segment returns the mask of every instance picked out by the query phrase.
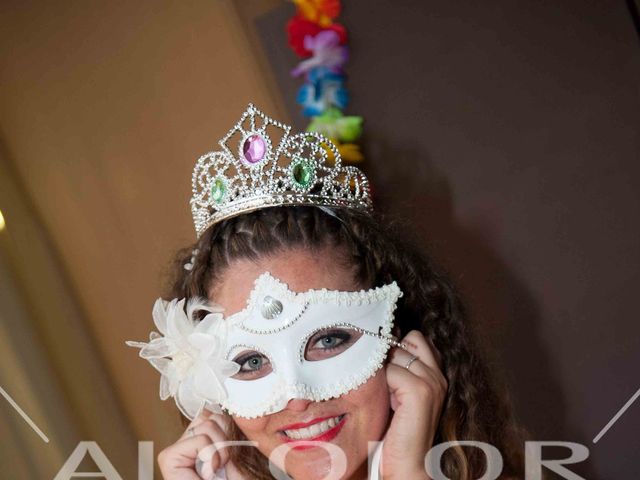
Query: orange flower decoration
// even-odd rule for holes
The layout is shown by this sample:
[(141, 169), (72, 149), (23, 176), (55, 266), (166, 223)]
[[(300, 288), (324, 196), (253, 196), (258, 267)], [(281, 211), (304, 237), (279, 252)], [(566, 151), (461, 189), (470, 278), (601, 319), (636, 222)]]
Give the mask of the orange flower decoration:
[(323, 27), (327, 27), (332, 24), (332, 21), (340, 14), (341, 8), (340, 0), (293, 0), (298, 9), (298, 13), (304, 18), (317, 24)]
[[(350, 143), (341, 143), (336, 139), (330, 139), (337, 149), (343, 161), (348, 164), (359, 163), (363, 161), (364, 157), (358, 144)], [(327, 159), (330, 165), (335, 165), (335, 158), (331, 149), (326, 144), (322, 144), (327, 154)]]

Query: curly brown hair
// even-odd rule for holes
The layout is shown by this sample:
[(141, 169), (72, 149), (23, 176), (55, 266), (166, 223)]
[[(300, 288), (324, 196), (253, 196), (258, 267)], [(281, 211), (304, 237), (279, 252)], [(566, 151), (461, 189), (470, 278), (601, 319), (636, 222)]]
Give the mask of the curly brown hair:
[[(195, 244), (180, 250), (172, 263), (168, 298), (207, 296), (215, 282), (234, 259), (255, 260), (264, 256), (299, 246), (314, 251), (329, 247), (340, 253), (339, 259), (355, 269), (356, 280), (369, 287), (380, 286), (395, 280), (404, 293), (397, 306), (395, 323), (400, 339), (411, 330), (418, 330), (431, 340), (440, 353), (443, 371), (449, 386), (433, 445), (444, 441), (469, 440), (489, 443), (500, 451), (504, 462), (502, 478), (523, 477), (522, 435), (514, 420), (504, 394), (499, 394), (475, 345), (461, 301), (452, 284), (424, 253), (398, 235), (398, 227), (386, 219), (344, 209), (329, 211), (314, 207), (295, 206), (266, 208), (228, 219), (207, 229)], [(464, 480), (481, 477), (486, 468), (486, 456), (477, 448), (457, 446), (446, 450), (442, 458), (442, 472), (449, 478)], [(242, 473), (252, 478), (271, 479), (266, 458), (252, 447), (238, 447), (231, 450), (231, 458)], [(231, 440), (247, 440), (231, 421)], [(198, 249), (192, 271), (182, 268), (190, 259), (194, 248)]]

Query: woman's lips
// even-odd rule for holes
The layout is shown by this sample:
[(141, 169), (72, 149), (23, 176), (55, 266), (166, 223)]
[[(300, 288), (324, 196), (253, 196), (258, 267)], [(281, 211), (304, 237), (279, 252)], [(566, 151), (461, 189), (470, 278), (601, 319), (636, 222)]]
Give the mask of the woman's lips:
[[(292, 424), (287, 426), (280, 431), (280, 435), (285, 443), (299, 443), (301, 444), (290, 447), (295, 450), (303, 450), (316, 447), (317, 446), (307, 442), (328, 442), (334, 439), (339, 433), (343, 427), (347, 417), (345, 413), (341, 415), (318, 418), (309, 422)], [(286, 431), (305, 429), (323, 422), (328, 422), (335, 423), (335, 425), (317, 435), (303, 438), (293, 438), (284, 432)], [(290, 433), (295, 435), (295, 432)]]
[(327, 416), (319, 417), (307, 422), (301, 422), (284, 426), (279, 430), (281, 431), (297, 429), (306, 428), (329, 419), (341, 416), (341, 414), (334, 415)]

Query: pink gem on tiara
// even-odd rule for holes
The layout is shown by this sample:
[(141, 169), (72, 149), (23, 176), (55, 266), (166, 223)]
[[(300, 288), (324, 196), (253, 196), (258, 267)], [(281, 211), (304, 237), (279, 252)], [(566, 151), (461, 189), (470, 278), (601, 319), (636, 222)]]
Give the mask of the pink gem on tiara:
[(260, 135), (254, 134), (247, 138), (244, 143), (243, 147), (243, 151), (244, 157), (249, 164), (253, 164), (257, 163), (263, 159), (265, 155), (266, 149), (266, 144), (264, 140)]
[(310, 205), (329, 208), (348, 208), (370, 213), (372, 206), (369, 183), (363, 172), (351, 165), (343, 166), (338, 149), (327, 137), (315, 132), (304, 132), (291, 135), (291, 127), (267, 116), (250, 103), (239, 120), (219, 142), (221, 150), (208, 152), (197, 160), (192, 176), (192, 196), (190, 202), (197, 238), (212, 225), (225, 219), (247, 212), (272, 206), (289, 205)]

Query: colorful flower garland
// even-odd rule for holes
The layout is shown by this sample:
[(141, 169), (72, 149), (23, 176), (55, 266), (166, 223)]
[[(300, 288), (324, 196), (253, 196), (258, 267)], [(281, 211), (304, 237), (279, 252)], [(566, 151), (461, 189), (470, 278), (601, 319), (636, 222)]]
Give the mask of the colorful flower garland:
[(340, 0), (293, 0), (297, 8), (296, 14), (287, 24), (288, 41), (290, 46), (297, 55), (304, 59), (290, 72), (294, 77), (304, 75), (305, 83), (298, 91), (297, 100), (303, 107), (303, 115), (312, 119), (306, 130), (320, 133), (331, 139), (336, 145), (344, 162), (355, 163), (364, 160), (359, 146), (355, 143), (361, 135), (363, 118), (359, 116), (345, 116), (342, 111), (346, 108), (349, 98), (345, 85), (345, 76), (343, 68), (348, 58), (347, 33), (344, 26), (333, 22), (341, 10)]

